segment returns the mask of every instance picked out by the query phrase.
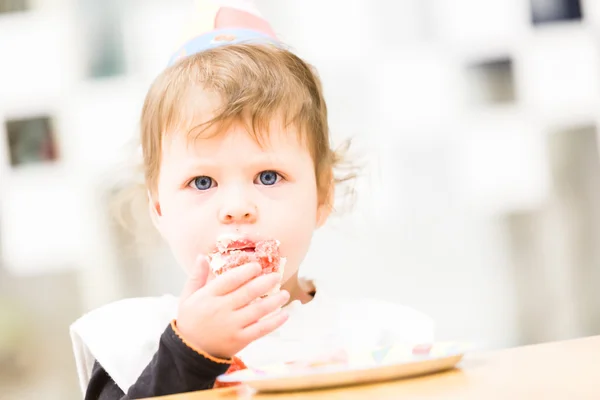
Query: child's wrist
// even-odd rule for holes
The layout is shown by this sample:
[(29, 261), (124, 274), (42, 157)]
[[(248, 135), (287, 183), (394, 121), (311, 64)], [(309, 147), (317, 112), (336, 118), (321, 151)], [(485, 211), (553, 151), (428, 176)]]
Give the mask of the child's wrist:
[(198, 354), (207, 359), (216, 363), (225, 364), (232, 364), (232, 357), (225, 357), (221, 356), (213, 355), (197, 346), (187, 339), (181, 332), (177, 326), (177, 320), (173, 319), (171, 322), (171, 327), (179, 339), (189, 348)]

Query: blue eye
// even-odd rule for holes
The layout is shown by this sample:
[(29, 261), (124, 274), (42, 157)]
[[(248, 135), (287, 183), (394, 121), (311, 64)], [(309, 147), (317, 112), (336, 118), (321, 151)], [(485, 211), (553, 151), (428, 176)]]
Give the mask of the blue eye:
[(199, 176), (201, 177), (196, 177), (191, 183), (193, 187), (197, 189), (202, 191), (210, 189), (213, 185), (213, 179), (207, 176)]
[(276, 184), (279, 180), (280, 176), (277, 172), (273, 171), (264, 171), (259, 174), (259, 179), (261, 184), (266, 185), (272, 185)]

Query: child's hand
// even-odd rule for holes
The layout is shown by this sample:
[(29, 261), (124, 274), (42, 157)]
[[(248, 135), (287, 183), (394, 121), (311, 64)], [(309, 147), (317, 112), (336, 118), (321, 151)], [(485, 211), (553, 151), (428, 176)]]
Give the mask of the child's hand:
[(197, 349), (205, 352), (214, 357), (228, 359), (235, 355), (253, 341), (275, 330), (287, 320), (287, 314), (279, 309), (289, 300), (289, 293), (284, 290), (263, 299), (259, 297), (270, 291), (279, 283), (280, 275), (276, 273), (259, 276), (261, 268), (258, 264), (252, 263), (235, 268), (208, 282), (209, 268), (207, 258), (200, 256), (196, 268), (196, 273), (191, 276), (186, 283), (181, 296), (176, 323), (179, 332), (188, 343)]

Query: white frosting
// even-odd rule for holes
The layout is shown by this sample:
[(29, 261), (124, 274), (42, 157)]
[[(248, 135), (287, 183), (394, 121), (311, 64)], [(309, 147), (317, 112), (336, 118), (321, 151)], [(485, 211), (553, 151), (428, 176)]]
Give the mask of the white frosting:
[(221, 269), (225, 266), (225, 261), (221, 254), (217, 252), (210, 255), (210, 266), (213, 273), (215, 273)]
[(284, 270), (287, 262), (287, 258), (286, 257), (282, 257), (280, 258), (279, 271), (283, 279)]

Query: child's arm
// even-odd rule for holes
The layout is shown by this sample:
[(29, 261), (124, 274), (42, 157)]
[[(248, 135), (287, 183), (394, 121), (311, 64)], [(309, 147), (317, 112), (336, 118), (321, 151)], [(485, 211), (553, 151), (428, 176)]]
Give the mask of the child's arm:
[(289, 300), (289, 294), (283, 290), (264, 299), (258, 299), (273, 289), (280, 280), (279, 274), (261, 275), (262, 269), (257, 263), (251, 263), (235, 268), (207, 283), (210, 266), (204, 256), (199, 258), (196, 272), (188, 280), (180, 297), (177, 319), (170, 324), (161, 336), (157, 352), (135, 383), (127, 389), (127, 394), (117, 386), (100, 364), (96, 364), (87, 388), (85, 400), (121, 400), (150, 397), (208, 389), (213, 387), (216, 377), (226, 372), (231, 363), (232, 357), (254, 340), (268, 334), (283, 324), (288, 317), (285, 313), (275, 312)]
[(230, 365), (228, 361), (212, 360), (198, 353), (186, 345), (178, 335), (172, 323), (162, 334), (158, 350), (149, 364), (144, 370), (135, 384), (130, 387), (126, 395), (112, 379), (99, 363), (95, 363), (91, 378), (88, 386), (85, 399), (104, 400), (126, 400), (209, 389), (213, 387), (216, 377), (226, 372)]

